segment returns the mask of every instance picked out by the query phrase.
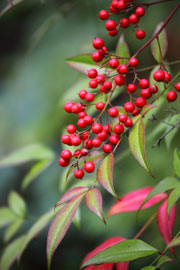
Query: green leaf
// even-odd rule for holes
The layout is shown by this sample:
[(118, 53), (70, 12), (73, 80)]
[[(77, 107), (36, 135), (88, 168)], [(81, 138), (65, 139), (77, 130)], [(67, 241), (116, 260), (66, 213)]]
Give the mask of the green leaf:
[(1, 207), (0, 210), (0, 228), (6, 225), (7, 225), (13, 221), (15, 217), (14, 213), (7, 207)]
[(115, 197), (117, 197), (117, 196), (114, 189), (113, 180), (113, 172), (114, 158), (113, 153), (111, 153), (107, 156), (106, 156), (100, 164), (97, 170), (97, 178), (101, 185), (111, 194)]
[(173, 247), (178, 246), (180, 245), (180, 237), (178, 237), (174, 238), (167, 246), (166, 249), (169, 249)]
[(11, 191), (8, 197), (8, 203), (11, 210), (19, 217), (24, 218), (26, 213), (26, 206), (25, 202), (21, 196), (17, 193), (15, 191)]
[(29, 172), (26, 175), (23, 180), (22, 185), (22, 189), (25, 190), (30, 183), (43, 171), (52, 163), (52, 160), (48, 161), (50, 160), (42, 160), (33, 165)]
[(140, 269), (143, 270), (153, 270), (157, 268), (153, 266), (147, 266)]
[(126, 240), (122, 242), (121, 242), (106, 249), (92, 257), (84, 263), (81, 267), (82, 268), (86, 266), (94, 264), (111, 263), (116, 263), (121, 262), (134, 260), (142, 257), (146, 257), (147, 256), (158, 252), (158, 250), (144, 242), (140, 240)]
[(18, 165), (27, 162), (31, 161), (35, 161), (44, 159), (48, 159), (50, 160), (54, 158), (54, 153), (48, 148), (41, 144), (33, 144), (22, 148), (19, 150), (15, 151), (10, 154), (5, 158), (3, 158), (0, 162), (0, 167), (4, 167)]
[(19, 260), (22, 255), (22, 254), (32, 239), (36, 237), (47, 225), (55, 214), (54, 208), (40, 217), (37, 222), (33, 225), (24, 237), (23, 242), (19, 250), (19, 255), (18, 253)]
[[(168, 46), (167, 34), (165, 29), (163, 29), (159, 35), (159, 40), (162, 56), (162, 58), (164, 58), (166, 54)], [(154, 39), (152, 43), (151, 41), (151, 49), (152, 55), (153, 55), (155, 60), (159, 63), (161, 63), (161, 56), (159, 48), (157, 39)], [(163, 24), (163, 22), (162, 22), (158, 24), (154, 32), (155, 35), (159, 30)]]
[(7, 5), (0, 11), (0, 18), (7, 12), (14, 7), (24, 1), (25, 0), (12, 0), (13, 6), (9, 4), (11, 3), (8, 3), (8, 1), (6, 1)]
[(156, 268), (160, 268), (160, 266), (167, 262), (169, 262), (173, 260), (173, 259), (167, 256), (161, 256), (156, 266)]
[(15, 218), (13, 221), (6, 230), (4, 236), (4, 241), (7, 242), (17, 233), (22, 226), (24, 222), (24, 220), (20, 218)]
[(145, 131), (144, 124), (142, 119), (139, 119), (133, 127), (129, 135), (129, 144), (131, 152), (135, 158), (146, 171), (150, 173), (151, 176), (153, 176), (149, 168), (146, 160), (145, 147)]
[(180, 197), (180, 186), (176, 188), (170, 193), (170, 195), (168, 201), (168, 216), (172, 207), (175, 203)]
[(24, 240), (24, 235), (23, 235), (16, 239), (7, 246), (4, 251), (1, 258), (0, 265), (0, 269), (2, 270), (6, 270), (10, 269), (10, 268), (17, 258), (19, 253), (20, 248)]
[(52, 257), (57, 247), (60, 243), (64, 237), (68, 229), (80, 204), (85, 194), (82, 194), (74, 199), (68, 203), (63, 207), (60, 210), (53, 221), (48, 232), (47, 245), (47, 253), (48, 269), (50, 269), (50, 268)]
[(175, 149), (174, 154), (174, 160), (173, 164), (174, 166), (174, 170), (177, 176), (180, 177), (180, 154), (178, 150), (179, 149)]
[(88, 70), (92, 68), (95, 68), (99, 73), (103, 73), (108, 69), (102, 68), (100, 68), (100, 65), (95, 63), (92, 58), (91, 55), (92, 54), (82, 54), (84, 55), (79, 55), (68, 59), (67, 58), (66, 63), (73, 68), (87, 75)]
[(78, 208), (73, 219), (73, 222), (77, 229), (80, 230), (81, 228), (81, 223), (80, 225), (81, 219), (81, 213), (80, 208)]
[[(129, 57), (130, 59), (130, 54), (129, 49), (124, 37), (124, 34), (122, 33), (117, 44), (117, 45), (116, 49), (115, 54), (121, 57)], [(125, 60), (121, 60), (120, 63), (127, 64), (128, 60), (129, 59), (123, 59)]]

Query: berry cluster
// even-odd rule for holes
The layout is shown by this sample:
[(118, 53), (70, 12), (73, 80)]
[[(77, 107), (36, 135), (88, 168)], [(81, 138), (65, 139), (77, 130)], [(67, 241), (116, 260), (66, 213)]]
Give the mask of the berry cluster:
[[(133, 3), (133, 0), (113, 0), (110, 5), (109, 7), (109, 11), (105, 10), (101, 10), (99, 13), (99, 18), (102, 20), (107, 20), (105, 24), (105, 28), (107, 29), (109, 35), (112, 36), (116, 36), (118, 32), (121, 28), (127, 28), (131, 25), (129, 24), (135, 25), (134, 31), (136, 31), (136, 38), (140, 39), (140, 40), (144, 39), (146, 35), (145, 31), (139, 28), (139, 24), (141, 17), (143, 17), (145, 13), (145, 9), (144, 8)], [(126, 15), (117, 22), (114, 20), (108, 18), (111, 16), (117, 14), (122, 14), (124, 13)]]

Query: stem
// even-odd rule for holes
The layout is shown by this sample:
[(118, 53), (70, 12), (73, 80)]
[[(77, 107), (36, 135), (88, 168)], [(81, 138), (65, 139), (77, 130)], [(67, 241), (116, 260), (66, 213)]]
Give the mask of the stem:
[(158, 37), (161, 32), (165, 27), (174, 15), (180, 6), (180, 2), (173, 10), (164, 22), (161, 27), (157, 32), (157, 33), (154, 34), (151, 39), (150, 39), (135, 53), (133, 57), (137, 57), (137, 55), (141, 53), (152, 41)]
[(158, 213), (154, 213), (150, 218), (140, 230), (136, 235), (134, 238), (135, 239), (139, 238), (140, 235), (145, 231), (155, 218), (157, 214)]
[(150, 6), (156, 4), (163, 3), (164, 2), (173, 1), (171, 0), (161, 0), (157, 1), (148, 3), (133, 3), (138, 6), (139, 5), (144, 6), (142, 5), (146, 6)]

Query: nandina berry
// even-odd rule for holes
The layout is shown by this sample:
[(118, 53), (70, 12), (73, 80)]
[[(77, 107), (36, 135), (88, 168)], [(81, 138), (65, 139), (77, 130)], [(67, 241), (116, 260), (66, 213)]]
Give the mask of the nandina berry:
[(117, 134), (122, 134), (124, 132), (124, 128), (122, 124), (116, 124), (114, 127), (113, 131)]
[(105, 141), (108, 137), (108, 133), (107, 132), (103, 130), (103, 131), (98, 134), (97, 133), (97, 137), (102, 141)]
[(145, 9), (141, 7), (138, 7), (135, 12), (137, 16), (141, 17), (142, 16), (145, 14)]
[(85, 128), (87, 124), (86, 123), (84, 119), (82, 118), (78, 120), (77, 123), (78, 127), (81, 128)]
[(105, 88), (106, 92), (111, 90), (112, 88), (112, 82), (110, 81), (105, 81), (102, 86)]
[(69, 165), (70, 164), (70, 160), (66, 160), (61, 157), (59, 160), (59, 165), (63, 167), (65, 167)]
[(128, 19), (126, 18), (122, 18), (120, 21), (120, 26), (123, 28), (128, 28), (130, 23)]
[(80, 112), (84, 111), (85, 108), (82, 103), (79, 102), (77, 105), (79, 109), (79, 113)]
[(118, 1), (117, 5), (117, 9), (121, 11), (125, 9), (126, 7), (126, 2), (122, 0), (121, 0), (119, 1)]
[(100, 91), (101, 93), (105, 93), (109, 92), (102, 84), (100, 87)]
[(64, 110), (69, 113), (73, 112), (71, 110), (72, 106), (76, 103), (72, 102), (67, 102), (64, 106)]
[(153, 94), (154, 94), (158, 92), (158, 88), (154, 83), (152, 86), (151, 84), (149, 88), (151, 92)]
[(109, 144), (105, 144), (103, 147), (103, 151), (106, 153), (110, 153), (112, 150), (112, 146)]
[(113, 118), (117, 117), (119, 113), (118, 109), (114, 107), (113, 107), (109, 109), (108, 112), (109, 116)]
[(119, 65), (117, 68), (117, 72), (120, 74), (127, 74), (128, 70), (128, 69), (127, 65), (121, 64), (123, 65)]
[(79, 119), (84, 118), (87, 114), (87, 113), (83, 111), (79, 113), (78, 116)]
[(135, 116), (139, 115), (140, 111), (140, 109), (139, 108), (135, 108), (131, 114), (134, 116)]
[(89, 81), (89, 87), (94, 89), (97, 88), (98, 84), (98, 81), (95, 79), (93, 79)]
[(99, 138), (95, 138), (92, 140), (93, 146), (94, 147), (100, 147), (102, 143), (102, 142)]
[(139, 21), (139, 17), (135, 14), (131, 14), (129, 17), (129, 19), (130, 23), (135, 24), (137, 24)]
[(149, 85), (149, 80), (145, 79), (141, 79), (139, 82), (139, 84), (140, 88), (144, 89), (149, 87), (150, 83)]
[(115, 29), (117, 25), (117, 23), (113, 20), (108, 20), (105, 24), (106, 29), (110, 31)]
[(76, 132), (76, 128), (75, 125), (71, 124), (67, 126), (67, 129), (66, 127), (67, 132), (71, 134), (71, 133), (75, 133)]
[(157, 70), (153, 75), (154, 80), (159, 82), (164, 81), (165, 77), (165, 72), (162, 70)]
[(174, 102), (177, 98), (177, 93), (173, 90), (172, 90), (168, 92), (167, 93), (166, 97), (169, 102)]
[(89, 133), (90, 132), (87, 131), (83, 132), (83, 134), (81, 136), (82, 139), (85, 140), (88, 138), (89, 134)]
[(110, 58), (109, 65), (110, 67), (114, 69), (118, 67), (119, 66), (119, 62), (118, 59), (114, 58), (112, 58), (111, 60)]
[(63, 136), (62, 134), (61, 141), (64, 145), (65, 144), (70, 145), (71, 143), (71, 139), (69, 135), (65, 134)]
[(136, 106), (140, 108), (141, 108), (146, 105), (146, 99), (142, 97), (138, 97), (135, 102)]
[(93, 144), (91, 139), (87, 139), (89, 140), (85, 140), (83, 143), (83, 146), (89, 148), (87, 149), (92, 149), (93, 148)]
[(93, 122), (93, 117), (89, 115), (88, 115), (84, 117), (84, 120), (87, 125), (91, 125)]
[(171, 81), (171, 77), (170, 73), (166, 72), (165, 73), (165, 81), (167, 82)]
[(113, 7), (113, 8), (117, 9), (118, 1), (119, 0), (113, 0), (111, 4)]
[(133, 124), (133, 122), (131, 118), (128, 118), (126, 122), (125, 121), (124, 126), (128, 128), (132, 126)]
[(91, 78), (96, 78), (96, 77), (98, 74), (97, 70), (95, 69), (90, 69), (88, 72), (88, 77)]
[(131, 83), (132, 84), (128, 84), (127, 87), (127, 91), (130, 93), (134, 93), (135, 92), (137, 88), (135, 84)]
[(116, 75), (114, 81), (116, 85), (121, 86), (125, 84), (126, 80), (124, 76), (122, 75)]
[(138, 30), (136, 33), (136, 37), (141, 40), (145, 38), (146, 34), (147, 33), (143, 30)]
[(120, 141), (120, 137), (116, 134), (114, 134), (109, 137), (109, 142), (114, 145), (115, 145)]
[(99, 83), (103, 83), (104, 82), (106, 78), (104, 74), (99, 74), (96, 78), (96, 79), (98, 82)]
[(81, 90), (78, 94), (81, 99), (84, 99), (86, 95), (88, 92), (87, 91), (83, 89), (84, 90)]
[(82, 179), (84, 175), (84, 171), (82, 169), (78, 169), (76, 170), (75, 170), (74, 174), (75, 178), (80, 179)]
[(77, 114), (81, 111), (78, 109), (80, 109), (78, 105), (76, 104), (74, 104), (73, 106), (72, 104), (71, 111), (73, 114)]
[(99, 17), (101, 20), (105, 20), (108, 19), (109, 15), (109, 12), (106, 10), (101, 10), (99, 13)]
[(111, 36), (116, 36), (118, 32), (117, 29), (112, 30), (108, 31), (108, 34)]
[(82, 150), (78, 149), (74, 151), (73, 156), (74, 157), (76, 158), (80, 156), (81, 155), (81, 151)]
[(130, 102), (126, 102), (124, 105), (124, 107), (125, 111), (129, 113), (133, 111), (135, 107), (134, 103)]
[(98, 51), (97, 51), (92, 54), (92, 58), (94, 62), (101, 62), (103, 60), (104, 56), (103, 54)]
[(104, 45), (104, 40), (103, 40), (100, 38), (95, 38), (93, 41), (93, 47), (96, 49), (101, 49)]
[(111, 133), (112, 129), (110, 125), (107, 124), (103, 126), (103, 131), (107, 132), (108, 134)]
[(74, 136), (71, 138), (71, 142), (73, 146), (79, 146), (81, 144), (81, 140), (78, 136)]
[(92, 93), (87, 93), (85, 97), (85, 100), (88, 102), (92, 102), (94, 99), (94, 94)]
[(129, 65), (132, 67), (136, 67), (137, 66), (139, 62), (138, 59), (133, 57), (133, 59), (132, 57), (129, 61)]
[(72, 154), (70, 150), (66, 149), (61, 152), (61, 157), (66, 160), (68, 160), (72, 158)]
[(83, 156), (87, 156), (88, 152), (89, 151), (85, 148), (82, 148), (81, 151), (81, 155)]
[(90, 161), (88, 163), (87, 161), (84, 165), (84, 168), (87, 173), (90, 173), (94, 171), (95, 167), (94, 163)]
[(101, 124), (99, 123), (95, 123), (92, 125), (92, 129), (93, 133), (97, 134), (101, 132), (103, 128)]
[(147, 89), (142, 89), (140, 94), (142, 95), (140, 96), (146, 99), (149, 99), (150, 98), (152, 94), (150, 88), (145, 88)]
[(119, 121), (122, 123), (126, 122), (128, 118), (126, 114), (120, 114), (119, 117)]
[(111, 4), (109, 8), (109, 9), (111, 13), (117, 13), (118, 11), (118, 9), (114, 8)]
[(180, 82), (178, 82), (175, 86), (176, 91), (180, 92)]
[(97, 102), (96, 105), (96, 109), (100, 111), (102, 111), (104, 109), (105, 105), (103, 102)]

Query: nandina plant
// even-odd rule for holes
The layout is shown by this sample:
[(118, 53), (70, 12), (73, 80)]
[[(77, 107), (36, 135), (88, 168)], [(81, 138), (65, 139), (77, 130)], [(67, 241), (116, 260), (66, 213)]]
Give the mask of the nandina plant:
[[(180, 125), (180, 111), (178, 102), (180, 89), (179, 72), (175, 74), (171, 73), (169, 66), (174, 63), (168, 63), (165, 59), (168, 46), (168, 35), (166, 31), (166, 27), (180, 7), (180, 3), (172, 2), (172, 9), (163, 22), (159, 22), (152, 36), (143, 44), (143, 40), (148, 34), (141, 24), (141, 19), (146, 20), (146, 13), (151, 12), (151, 6), (156, 4), (158, 8), (168, 0), (140, 2), (135, 0), (114, 0), (105, 3), (98, 15), (100, 20), (105, 21), (105, 28), (110, 38), (119, 35), (119, 40), (115, 52), (110, 52), (101, 36), (97, 37), (92, 41), (93, 53), (77, 56), (67, 60), (68, 65), (89, 76), (89, 85), (84, 89), (80, 89), (78, 93), (78, 102), (76, 95), (66, 102), (63, 109), (76, 119), (76, 124), (69, 124), (61, 138), (61, 142), (64, 148), (60, 155), (59, 166), (67, 167), (66, 179), (75, 178), (78, 184), (68, 190), (55, 205), (56, 211), (55, 218), (53, 210), (42, 216), (32, 227), (27, 234), (20, 237), (14, 241), (5, 250), (1, 261), (2, 269), (8, 270), (16, 259), (20, 260), (23, 252), (29, 243), (47, 224), (53, 218), (47, 237), (47, 266), (50, 270), (54, 252), (60, 244), (71, 224), (79, 207), (83, 200), (88, 209), (93, 212), (106, 225), (106, 217), (103, 212), (103, 198), (102, 191), (110, 193), (114, 198), (114, 203), (107, 213), (107, 217), (125, 212), (137, 211), (137, 221), (141, 211), (159, 203), (157, 209), (132, 239), (126, 239), (123, 235), (109, 238), (89, 252), (80, 265), (80, 269), (93, 270), (97, 269), (116, 270), (130, 270), (130, 261), (154, 254), (156, 256), (149, 266), (142, 264), (142, 269), (147, 270), (160, 269), (163, 264), (175, 260), (176, 248), (180, 244), (179, 231), (174, 232), (173, 227), (176, 217), (176, 205), (180, 196), (180, 151), (176, 148), (174, 152), (174, 170), (172, 174), (150, 186), (143, 187), (132, 190), (120, 198), (117, 194), (113, 179), (113, 167), (120, 154), (117, 148), (128, 138), (129, 149), (136, 160), (152, 177), (156, 178), (149, 166), (147, 161), (145, 147), (145, 137), (148, 141), (148, 135), (145, 135), (145, 128), (150, 126), (151, 130), (159, 126), (159, 123), (164, 123), (168, 126), (158, 139), (154, 142), (153, 147), (159, 146), (161, 142), (171, 133), (177, 130)], [(148, 243), (139, 239), (156, 217), (157, 223), (157, 228), (165, 243), (164, 249), (160, 250)], [(127, 28), (131, 28), (132, 39), (138, 38), (142, 42), (137, 51), (130, 53), (128, 45), (122, 33)], [(138, 57), (149, 45), (152, 56), (156, 62), (156, 66), (142, 68)], [(25, 209), (24, 202), (18, 194), (12, 193), (10, 199), (10, 208), (20, 213), (23, 220)], [(41, 161), (45, 167), (53, 158), (53, 153), (47, 151), (47, 157)], [(14, 209), (13, 202), (14, 197), (19, 202), (21, 210)], [(88, 183), (82, 184), (91, 174), (95, 175)], [(141, 72), (149, 69), (149, 76), (143, 77)], [(123, 104), (118, 98), (125, 94), (126, 100)], [(165, 119), (159, 119), (159, 112), (165, 115)], [(14, 254), (6, 259), (11, 249)], [(6, 165), (7, 159), (3, 159), (1, 165)], [(24, 186), (28, 185), (30, 180), (25, 179)], [(164, 107), (169, 109), (166, 116)], [(155, 127), (151, 127), (153, 122), (157, 123)], [(11, 211), (7, 207), (6, 212)]]

